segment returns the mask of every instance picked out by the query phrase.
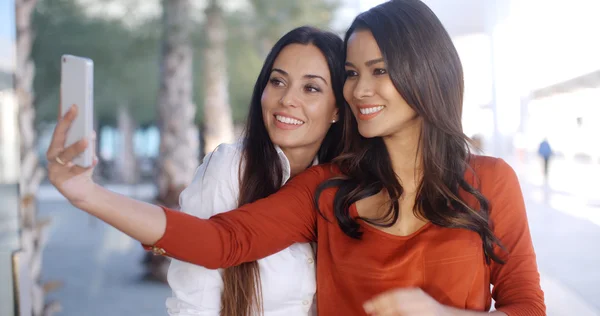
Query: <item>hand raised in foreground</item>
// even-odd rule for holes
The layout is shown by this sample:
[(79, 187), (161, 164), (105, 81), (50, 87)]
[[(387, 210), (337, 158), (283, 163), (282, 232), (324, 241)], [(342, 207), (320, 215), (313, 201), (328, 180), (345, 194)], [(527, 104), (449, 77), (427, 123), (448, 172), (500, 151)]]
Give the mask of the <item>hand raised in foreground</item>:
[(380, 294), (368, 301), (363, 305), (365, 312), (370, 315), (385, 316), (442, 316), (449, 315), (448, 308), (438, 302), (422, 290), (418, 288), (403, 288), (389, 291)]
[(93, 170), (97, 163), (97, 159), (94, 151), (94, 159), (92, 165), (87, 168), (80, 167), (72, 163), (73, 159), (84, 151), (90, 144), (95, 150), (95, 134), (89, 139), (83, 139), (65, 148), (67, 133), (77, 115), (77, 106), (73, 105), (65, 115), (59, 119), (55, 129), (53, 135), (50, 145), (46, 154), (48, 161), (48, 177), (50, 181), (62, 195), (66, 197), (72, 204), (76, 204), (82, 201), (91, 191), (94, 186), (94, 183), (92, 178)]

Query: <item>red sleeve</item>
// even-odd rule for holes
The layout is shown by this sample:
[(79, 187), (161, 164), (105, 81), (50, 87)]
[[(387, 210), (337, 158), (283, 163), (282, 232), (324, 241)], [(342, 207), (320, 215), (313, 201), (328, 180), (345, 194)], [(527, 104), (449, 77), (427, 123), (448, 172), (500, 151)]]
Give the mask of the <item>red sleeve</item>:
[(491, 263), (491, 282), (494, 286), (492, 296), (495, 301), (495, 309), (510, 315), (546, 315), (543, 292), (540, 286), (540, 278), (537, 266), (536, 259), (529, 228), (523, 196), (517, 176), (513, 169), (503, 160), (497, 159), (494, 168), (494, 172), (491, 197), (490, 204), (491, 219), (494, 226), (494, 232), (508, 252), (499, 249), (495, 250), (505, 262), (505, 264)]
[(277, 192), (268, 197), (243, 206), (235, 210), (216, 215), (207, 220), (198, 218), (185, 213), (164, 208), (167, 219), (167, 225), (164, 235), (154, 246), (143, 246), (148, 250), (152, 249), (155, 253), (162, 254), (211, 269), (224, 268), (260, 259), (280, 251), (295, 243), (316, 241), (316, 221), (318, 214), (314, 206), (313, 197), (317, 186), (325, 179), (323, 167), (318, 166), (307, 170), (291, 180)]

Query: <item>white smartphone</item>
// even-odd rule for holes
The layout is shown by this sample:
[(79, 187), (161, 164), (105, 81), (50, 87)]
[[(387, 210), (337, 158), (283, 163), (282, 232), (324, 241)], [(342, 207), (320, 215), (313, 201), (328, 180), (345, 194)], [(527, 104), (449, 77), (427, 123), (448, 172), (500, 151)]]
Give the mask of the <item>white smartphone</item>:
[[(63, 117), (74, 103), (78, 108), (78, 114), (68, 132), (65, 145), (65, 148), (82, 139), (89, 139), (93, 133), (93, 65), (93, 61), (88, 58), (70, 55), (63, 55), (61, 58), (61, 82), (60, 86), (61, 92), (60, 112)], [(93, 151), (91, 143), (83, 153), (77, 156), (72, 162), (77, 165), (83, 167), (88, 167), (92, 165), (93, 159)]]

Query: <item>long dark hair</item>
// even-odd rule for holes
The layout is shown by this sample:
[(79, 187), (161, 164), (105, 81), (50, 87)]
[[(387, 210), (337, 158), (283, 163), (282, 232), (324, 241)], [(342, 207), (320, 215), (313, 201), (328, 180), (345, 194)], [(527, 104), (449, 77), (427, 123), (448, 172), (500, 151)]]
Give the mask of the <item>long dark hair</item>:
[[(282, 184), (282, 166), (276, 150), (269, 136), (263, 120), (261, 104), (261, 96), (268, 82), (272, 68), (276, 58), (285, 47), (291, 44), (313, 45), (321, 51), (327, 61), (338, 112), (339, 121), (331, 126), (323, 141), (317, 154), (318, 158), (321, 163), (329, 162), (343, 151), (342, 144), (340, 140), (344, 138), (345, 128), (352, 118), (344, 102), (342, 88), (344, 81), (344, 50), (343, 43), (340, 37), (332, 33), (323, 31), (312, 27), (305, 26), (294, 29), (283, 36), (274, 46), (266, 58), (253, 90), (248, 117), (243, 135), (242, 164), (240, 171), (240, 192), (238, 202), (240, 206), (268, 196), (278, 190)], [(241, 316), (258, 314), (262, 313), (262, 300), (258, 263), (254, 261), (226, 269), (223, 274), (224, 288), (222, 298), (222, 316)]]
[[(499, 240), (494, 236), (489, 217), (489, 203), (479, 190), (465, 181), (465, 172), (470, 169), (469, 139), (463, 132), (461, 120), (464, 84), (461, 62), (450, 37), (436, 16), (425, 4), (417, 0), (392, 0), (361, 14), (354, 20), (345, 37), (346, 46), (350, 36), (357, 30), (367, 30), (372, 33), (382, 53), (391, 79), (398, 92), (421, 118), (422, 124), (418, 147), (423, 173), (418, 188), (413, 211), (416, 216), (443, 227), (468, 229), (477, 233), (481, 238), (487, 261), (503, 262), (493, 251), (495, 245), (500, 245)], [(370, 139), (356, 136), (347, 140), (350, 149), (334, 161), (344, 176), (325, 181), (317, 191), (315, 203), (324, 189), (338, 187), (334, 200), (334, 214), (341, 229), (349, 236), (357, 239), (362, 236), (358, 222), (349, 215), (349, 208), (351, 204), (385, 190), (389, 194), (392, 204), (385, 215), (378, 219), (360, 218), (365, 221), (381, 227), (391, 227), (399, 217), (399, 199), (405, 191), (395, 175), (387, 149), (381, 137)], [(464, 198), (464, 193), (473, 196), (478, 205), (473, 207)], [(351, 129), (356, 132), (356, 121), (353, 119)]]

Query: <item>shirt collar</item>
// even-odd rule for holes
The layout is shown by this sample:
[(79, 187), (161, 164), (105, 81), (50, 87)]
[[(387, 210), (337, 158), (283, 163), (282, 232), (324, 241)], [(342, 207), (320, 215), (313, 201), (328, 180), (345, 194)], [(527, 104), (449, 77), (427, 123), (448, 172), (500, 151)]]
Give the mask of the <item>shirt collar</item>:
[[(289, 160), (286, 156), (282, 149), (277, 145), (274, 145), (279, 157), (282, 164), (283, 170), (283, 183), (286, 183), (289, 179), (291, 175), (291, 169)], [(319, 161), (318, 156), (315, 156), (314, 160), (313, 158), (312, 166), (318, 165)]]

